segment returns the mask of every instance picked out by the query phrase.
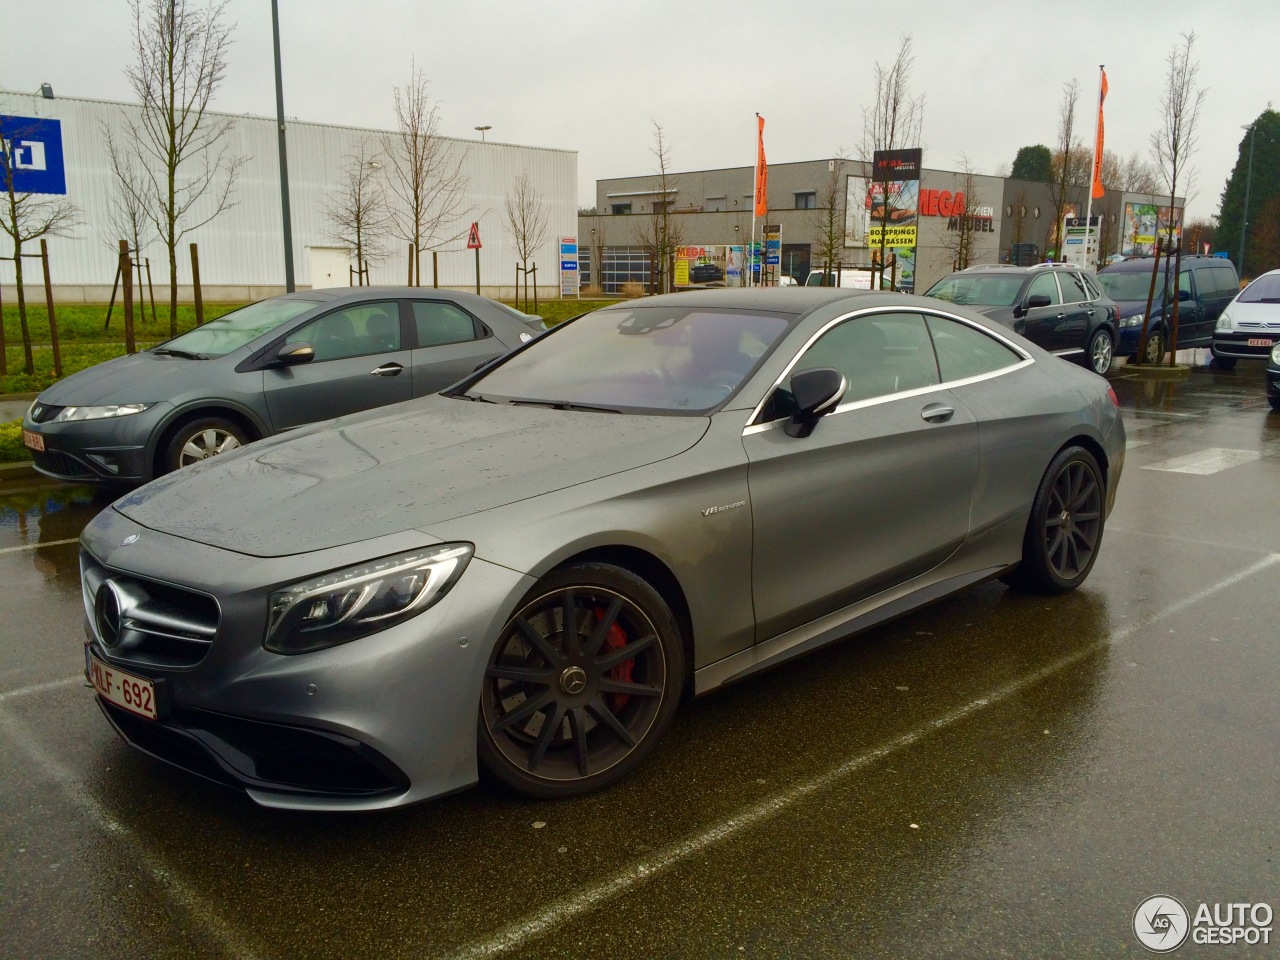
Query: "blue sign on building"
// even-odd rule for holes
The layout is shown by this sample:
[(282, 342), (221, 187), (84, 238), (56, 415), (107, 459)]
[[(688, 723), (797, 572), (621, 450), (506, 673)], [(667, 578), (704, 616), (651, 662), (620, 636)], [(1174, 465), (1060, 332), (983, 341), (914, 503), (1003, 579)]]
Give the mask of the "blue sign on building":
[(66, 195), (66, 185), (60, 120), (0, 115), (0, 153), (4, 158), (4, 170), (13, 172), (13, 192)]

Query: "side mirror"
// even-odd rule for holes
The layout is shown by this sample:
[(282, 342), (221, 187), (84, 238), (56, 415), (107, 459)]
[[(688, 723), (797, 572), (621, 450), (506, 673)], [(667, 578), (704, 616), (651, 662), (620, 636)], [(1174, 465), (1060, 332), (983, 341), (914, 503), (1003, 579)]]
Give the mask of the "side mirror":
[(1191, 298), (1190, 292), (1184, 289), (1180, 289), (1178, 292), (1178, 302), (1188, 302)]
[(279, 348), (273, 361), (274, 365), (289, 366), (308, 363), (314, 360), (315, 354), (313, 347), (307, 342), (289, 342)]
[(797, 408), (783, 428), (788, 436), (799, 438), (808, 436), (813, 430), (817, 420), (834, 408), (847, 390), (848, 384), (843, 375), (831, 368), (817, 368), (796, 373), (791, 380), (791, 392)]
[(1049, 306), (1051, 302), (1049, 296), (1044, 294), (1038, 294), (1030, 296), (1025, 304), (1026, 309), (1031, 309)]

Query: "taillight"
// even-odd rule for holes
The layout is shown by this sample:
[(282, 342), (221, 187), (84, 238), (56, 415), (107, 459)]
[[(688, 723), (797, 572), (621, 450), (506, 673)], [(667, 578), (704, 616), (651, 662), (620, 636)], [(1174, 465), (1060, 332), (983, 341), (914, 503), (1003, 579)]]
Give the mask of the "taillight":
[(1120, 406), (1118, 399), (1113, 387), (1108, 386), (1107, 396), (1118, 409)]

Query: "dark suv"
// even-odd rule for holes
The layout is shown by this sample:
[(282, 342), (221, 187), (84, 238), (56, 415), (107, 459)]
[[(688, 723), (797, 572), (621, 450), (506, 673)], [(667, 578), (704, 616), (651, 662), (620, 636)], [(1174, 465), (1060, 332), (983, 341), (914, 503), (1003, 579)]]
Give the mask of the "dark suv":
[[(1172, 316), (1172, 294), (1168, 280), (1169, 265), (1163, 258), (1157, 269), (1151, 257), (1129, 259), (1106, 266), (1097, 274), (1097, 282), (1117, 304), (1120, 310), (1119, 333), (1116, 349), (1117, 354), (1132, 357), (1137, 354), (1153, 269), (1157, 270), (1146, 356), (1146, 362), (1158, 363), (1169, 345)], [(1177, 295), (1179, 300), (1177, 344), (1179, 348), (1206, 347), (1210, 345), (1217, 319), (1239, 290), (1238, 278), (1233, 263), (1223, 258), (1198, 255), (1184, 255), (1181, 260)]]
[(1118, 307), (1098, 286), (1096, 278), (1089, 272), (1068, 264), (1041, 264), (1033, 266), (983, 265), (953, 273), (933, 285), (924, 295), (953, 303), (972, 306), (1040, 346), (1060, 356), (1081, 361), (1101, 375), (1110, 369), (1118, 328)]

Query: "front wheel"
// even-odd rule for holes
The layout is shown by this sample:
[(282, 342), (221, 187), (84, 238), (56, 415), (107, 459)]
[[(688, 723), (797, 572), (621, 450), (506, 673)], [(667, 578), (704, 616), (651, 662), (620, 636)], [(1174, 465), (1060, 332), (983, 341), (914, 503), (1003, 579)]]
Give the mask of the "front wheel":
[(1165, 355), (1164, 339), (1162, 331), (1157, 329), (1149, 332), (1146, 349), (1143, 359), (1145, 364), (1156, 366), (1160, 365)]
[(247, 443), (250, 439), (242, 427), (220, 417), (203, 417), (184, 424), (176, 431), (166, 448), (163, 464), (163, 472), (170, 472), (193, 464), (210, 457), (229, 452)]
[(1099, 328), (1094, 332), (1089, 341), (1086, 351), (1091, 369), (1099, 375), (1105, 375), (1110, 369), (1113, 356), (1113, 343), (1111, 333), (1106, 328)]
[(609, 786), (631, 772), (653, 748), (672, 722), (682, 689), (684, 652), (680, 630), (666, 602), (649, 583), (626, 570), (608, 564), (580, 564), (552, 572), (530, 591), (503, 630), (489, 658), (480, 699), (478, 753), (483, 769), (511, 790), (534, 798), (553, 799), (578, 795)]
[(1070, 446), (1059, 452), (1051, 462), (1043, 477), (1033, 502), (1024, 540), (1021, 565), (1005, 580), (1012, 585), (1042, 593), (1061, 593), (1074, 589), (1084, 582), (1094, 562), (1103, 536), (1105, 489), (1102, 473), (1094, 457), (1082, 447)]

